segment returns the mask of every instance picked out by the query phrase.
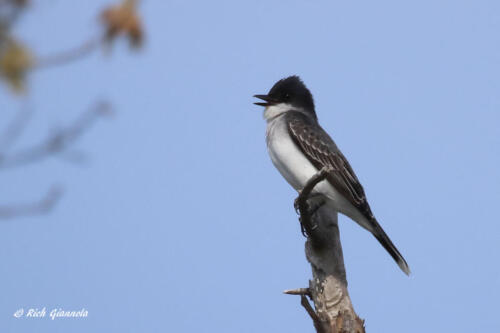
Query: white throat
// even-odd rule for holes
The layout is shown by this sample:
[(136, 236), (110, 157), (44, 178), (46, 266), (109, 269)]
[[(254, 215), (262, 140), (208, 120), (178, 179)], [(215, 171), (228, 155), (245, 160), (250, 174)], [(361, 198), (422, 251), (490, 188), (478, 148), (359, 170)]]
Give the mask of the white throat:
[(279, 116), (289, 111), (294, 110), (298, 111), (300, 109), (298, 109), (294, 107), (290, 104), (284, 103), (280, 103), (278, 104), (266, 107), (263, 115), (265, 120), (269, 122), (270, 121)]

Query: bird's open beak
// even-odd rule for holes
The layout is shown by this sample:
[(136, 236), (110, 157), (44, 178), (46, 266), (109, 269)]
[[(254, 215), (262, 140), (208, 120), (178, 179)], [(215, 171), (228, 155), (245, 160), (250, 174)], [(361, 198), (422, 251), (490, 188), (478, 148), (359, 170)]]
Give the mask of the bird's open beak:
[(263, 106), (265, 107), (270, 106), (276, 103), (274, 100), (267, 95), (255, 95), (252, 97), (255, 97), (265, 101), (266, 102), (255, 102), (254, 104), (256, 105)]

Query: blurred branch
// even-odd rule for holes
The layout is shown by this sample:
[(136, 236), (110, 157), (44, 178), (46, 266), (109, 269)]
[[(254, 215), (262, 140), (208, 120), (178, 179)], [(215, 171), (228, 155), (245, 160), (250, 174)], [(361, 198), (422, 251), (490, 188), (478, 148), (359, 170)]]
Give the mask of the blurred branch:
[(60, 187), (56, 186), (52, 186), (46, 194), (40, 200), (35, 202), (4, 206), (0, 206), (0, 219), (6, 219), (18, 217), (23, 216), (28, 216), (49, 213), (56, 204), (62, 196), (63, 191)]
[(31, 69), (42, 69), (55, 66), (62, 65), (81, 59), (88, 55), (98, 48), (101, 44), (104, 38), (93, 38), (86, 41), (82, 44), (72, 49), (63, 52), (48, 56), (44, 57), (40, 57), (36, 59)]
[(139, 0), (122, 0), (103, 9), (99, 14), (99, 18), (101, 25), (100, 35), (89, 39), (74, 48), (68, 50), (43, 57), (39, 57), (12, 34), (11, 27), (19, 15), (26, 7), (30, 0), (0, 0), (0, 79), (4, 80), (14, 92), (19, 93), (25, 92), (27, 78), (30, 72), (34, 70), (63, 65), (82, 59), (96, 50), (102, 45), (111, 45), (117, 38), (127, 38), (131, 48), (138, 49), (142, 46), (144, 35), (142, 20), (137, 10)]
[[(139, 0), (118, 0), (98, 13), (101, 26), (100, 34), (71, 49), (43, 57), (40, 57), (14, 35), (12, 28), (31, 1), (27, 0), (0, 0), (0, 78), (11, 88), (14, 93), (22, 93), (26, 91), (27, 81), (32, 71), (67, 64), (82, 59), (91, 54), (102, 45), (110, 45), (118, 39), (126, 38), (132, 48), (140, 48), (144, 38), (144, 32), (141, 18), (137, 10)], [(67, 127), (53, 131), (44, 139), (30, 147), (22, 149), (13, 149), (14, 145), (24, 132), (32, 114), (32, 110), (24, 110), (19, 112), (0, 135), (0, 169), (17, 167), (38, 162), (48, 157), (56, 155), (68, 161), (75, 163), (81, 163), (85, 157), (82, 152), (68, 149), (103, 116), (110, 114), (109, 106), (105, 103), (100, 103), (81, 114), (79, 118)], [(4, 206), (0, 206), (0, 219), (44, 213), (50, 211), (60, 198), (62, 191), (54, 186), (46, 195), (36, 202)]]
[(17, 21), (21, 13), (26, 7), (28, 1), (18, 0), (0, 0), (0, 43), (2, 38), (1, 34), (5, 31), (9, 30)]
[(22, 108), (17, 114), (14, 119), (9, 125), (3, 134), (0, 138), (0, 159), (3, 154), (10, 148), (21, 135), (30, 119), (33, 113), (31, 108)]
[[(52, 133), (43, 141), (31, 147), (12, 153), (5, 153), (0, 156), (0, 168), (7, 168), (20, 166), (33, 163), (41, 160), (46, 157), (66, 151), (67, 148), (73, 144), (100, 118), (110, 113), (110, 107), (106, 102), (101, 102), (96, 105), (85, 112), (72, 124), (66, 128), (60, 129)], [(10, 134), (19, 135), (19, 131), (13, 130)]]
[(141, 46), (144, 36), (141, 19), (137, 13), (137, 0), (124, 0), (117, 4), (104, 9), (100, 14), (100, 19), (104, 27), (103, 35), (95, 38), (90, 39), (79, 46), (69, 50), (49, 56), (37, 58), (31, 69), (39, 69), (59, 65), (63, 65), (81, 59), (94, 51), (101, 45), (113, 42), (118, 36), (122, 35), (127, 37), (131, 46), (137, 48)]

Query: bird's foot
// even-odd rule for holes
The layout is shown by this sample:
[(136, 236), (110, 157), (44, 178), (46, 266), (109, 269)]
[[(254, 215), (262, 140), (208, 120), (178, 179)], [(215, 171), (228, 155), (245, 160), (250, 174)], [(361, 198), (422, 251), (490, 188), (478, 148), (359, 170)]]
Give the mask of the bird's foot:
[(297, 215), (300, 215), (300, 194), (294, 201), (294, 208), (296, 212)]
[(294, 203), (294, 207), (296, 212), (299, 216), (299, 220), (301, 227), (301, 231), (304, 236), (307, 237), (307, 230), (313, 231), (319, 226), (313, 222), (312, 216), (316, 213), (318, 209), (322, 207), (327, 201), (323, 198), (318, 198), (322, 195), (318, 193), (319, 194), (312, 194), (309, 198), (305, 203), (306, 213), (309, 217), (308, 221), (311, 221), (311, 225), (307, 227), (304, 224), (304, 220), (300, 211), (300, 206), (299, 208), (301, 198), (299, 197), (295, 199)]

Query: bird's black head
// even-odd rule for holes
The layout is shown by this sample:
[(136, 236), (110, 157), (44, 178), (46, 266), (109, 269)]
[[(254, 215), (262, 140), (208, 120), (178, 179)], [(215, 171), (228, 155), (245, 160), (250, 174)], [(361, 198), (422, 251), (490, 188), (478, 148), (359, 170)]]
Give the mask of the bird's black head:
[(264, 102), (257, 102), (253, 104), (267, 107), (283, 103), (288, 104), (294, 107), (303, 109), (305, 111), (314, 113), (314, 103), (312, 95), (300, 78), (297, 76), (292, 76), (282, 79), (275, 83), (268, 93), (267, 95), (257, 95), (253, 96), (266, 101)]

